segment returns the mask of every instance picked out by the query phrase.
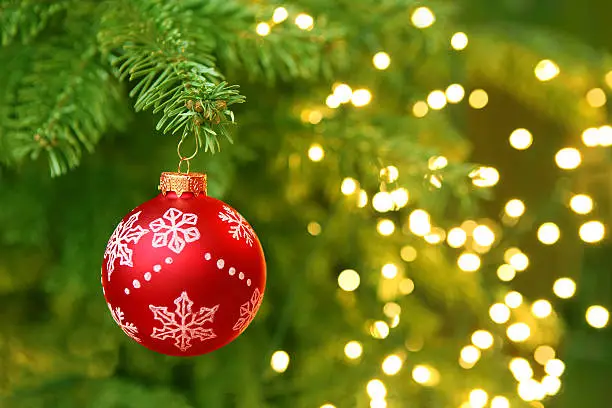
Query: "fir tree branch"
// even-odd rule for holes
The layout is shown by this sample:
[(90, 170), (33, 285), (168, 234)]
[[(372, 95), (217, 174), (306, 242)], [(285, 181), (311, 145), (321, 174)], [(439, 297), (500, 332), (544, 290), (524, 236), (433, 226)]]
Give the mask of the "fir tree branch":
[(156, 127), (166, 133), (180, 133), (183, 138), (191, 134), (196, 134), (199, 145), (213, 152), (219, 149), (219, 135), (231, 139), (226, 127), (234, 122), (233, 112), (227, 108), (233, 104), (244, 102), (244, 97), (239, 94), (237, 87), (222, 81), (222, 76), (216, 69), (209, 51), (198, 44), (179, 29), (175, 21), (189, 18), (188, 8), (156, 0), (142, 0), (130, 1), (121, 0), (108, 2), (99, 39), (102, 48), (116, 68), (120, 79), (137, 80), (129, 95), (136, 98), (135, 107), (137, 111), (152, 108), (154, 113), (160, 112), (162, 116)]

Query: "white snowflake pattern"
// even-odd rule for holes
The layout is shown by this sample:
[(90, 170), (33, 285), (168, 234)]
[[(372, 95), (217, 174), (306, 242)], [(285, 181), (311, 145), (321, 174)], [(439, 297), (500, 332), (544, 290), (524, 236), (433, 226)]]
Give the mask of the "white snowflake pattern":
[[(158, 218), (149, 224), (149, 228), (155, 233), (152, 242), (152, 246), (156, 248), (167, 247), (178, 255), (184, 249), (187, 243), (194, 242), (200, 238), (200, 232), (195, 226), (197, 222), (197, 215), (192, 213), (185, 213), (175, 208), (170, 208), (164, 214), (162, 218)], [(169, 221), (168, 225), (165, 220)]]
[(250, 300), (243, 304), (240, 308), (240, 317), (237, 321), (233, 327), (233, 330), (243, 332), (254, 318), (260, 306), (262, 299), (262, 295), (258, 288), (256, 288), (253, 293)]
[(248, 245), (252, 246), (254, 239), (254, 233), (251, 227), (241, 215), (228, 206), (223, 206), (225, 212), (219, 212), (218, 215), (221, 220), (226, 223), (230, 224), (229, 232), (235, 240), (240, 240), (242, 237)]
[(119, 258), (121, 265), (133, 267), (132, 257), (133, 251), (128, 246), (129, 242), (136, 244), (140, 240), (143, 235), (147, 234), (150, 230), (144, 229), (139, 225), (135, 226), (132, 225), (138, 220), (141, 211), (129, 216), (129, 219), (125, 222), (122, 220), (116, 228), (108, 242), (104, 255), (107, 260), (107, 278), (110, 282), (111, 276), (114, 271), (116, 258)]
[(112, 316), (114, 320), (117, 324), (126, 334), (137, 342), (141, 342), (141, 339), (137, 336), (138, 330), (136, 326), (132, 323), (128, 322), (124, 322), (125, 318), (124, 313), (119, 307), (113, 308), (109, 302), (107, 304), (111, 312)]
[(171, 338), (175, 340), (174, 345), (183, 352), (191, 347), (191, 340), (196, 339), (203, 341), (217, 337), (211, 328), (203, 328), (204, 324), (208, 322), (212, 323), (214, 319), (215, 314), (219, 308), (218, 304), (211, 308), (201, 307), (199, 311), (194, 313), (191, 308), (194, 302), (189, 299), (186, 291), (183, 291), (181, 295), (173, 301), (176, 306), (175, 313), (169, 312), (167, 307), (149, 305), (150, 310), (154, 313), (154, 319), (162, 323), (163, 327), (154, 329), (151, 337), (161, 340)]

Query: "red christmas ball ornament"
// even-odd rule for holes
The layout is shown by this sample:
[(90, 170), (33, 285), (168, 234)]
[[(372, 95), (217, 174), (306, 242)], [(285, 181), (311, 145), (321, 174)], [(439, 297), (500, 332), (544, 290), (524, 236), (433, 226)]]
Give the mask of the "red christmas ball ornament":
[(266, 279), (266, 266), (261, 244), (252, 228), (238, 212), (225, 203), (206, 195), (206, 175), (198, 173), (162, 173), (159, 195), (137, 207), (123, 218), (109, 239), (104, 255), (101, 277), (104, 295), (114, 320), (127, 335), (140, 344), (159, 353), (176, 356), (193, 356), (208, 353), (231, 342), (244, 331), (256, 315), (263, 297)]

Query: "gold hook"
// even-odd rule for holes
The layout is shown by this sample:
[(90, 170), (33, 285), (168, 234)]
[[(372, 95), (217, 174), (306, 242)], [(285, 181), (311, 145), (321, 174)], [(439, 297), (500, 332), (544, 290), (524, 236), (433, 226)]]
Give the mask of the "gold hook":
[(197, 155), (199, 148), (199, 144), (196, 136), (195, 152), (192, 155), (188, 157), (184, 157), (181, 153), (181, 148), (183, 141), (187, 138), (184, 134), (177, 146), (177, 153), (179, 157), (180, 160), (178, 166), (178, 173), (182, 173), (181, 170), (181, 166), (183, 162), (187, 162), (187, 170), (186, 174), (189, 174), (190, 170), (190, 160), (191, 160)]

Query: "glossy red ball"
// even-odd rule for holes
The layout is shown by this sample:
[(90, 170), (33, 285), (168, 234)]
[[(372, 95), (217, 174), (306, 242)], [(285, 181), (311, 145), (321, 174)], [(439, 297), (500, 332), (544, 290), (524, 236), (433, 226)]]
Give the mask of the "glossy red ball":
[(179, 197), (174, 192), (159, 196), (137, 207), (124, 217), (113, 233), (106, 248), (102, 268), (102, 287), (108, 306), (115, 321), (126, 334), (141, 345), (159, 353), (176, 356), (193, 356), (208, 353), (231, 342), (246, 329), (257, 313), (263, 297), (266, 280), (266, 267), (262, 247), (252, 228), (238, 212), (223, 202), (203, 194), (196, 196), (186, 192)]

